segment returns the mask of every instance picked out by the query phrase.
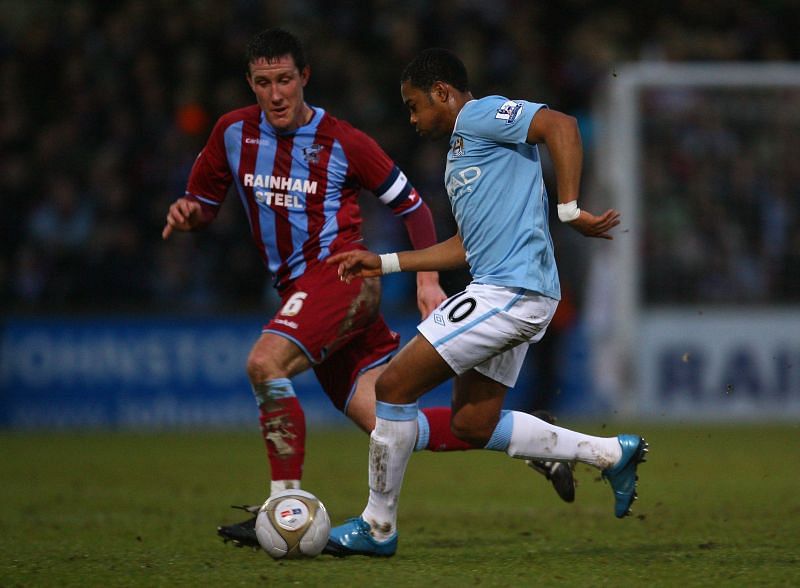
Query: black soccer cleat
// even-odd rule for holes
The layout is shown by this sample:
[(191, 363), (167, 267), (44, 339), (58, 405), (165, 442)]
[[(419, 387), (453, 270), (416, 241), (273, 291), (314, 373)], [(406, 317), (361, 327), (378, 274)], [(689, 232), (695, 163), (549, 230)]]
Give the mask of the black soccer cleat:
[(546, 477), (552, 483), (553, 487), (560, 498), (564, 501), (570, 503), (574, 501), (575, 497), (575, 484), (571, 464), (567, 463), (537, 460), (526, 460), (526, 464), (533, 469)]
[[(225, 543), (231, 542), (235, 547), (251, 547), (256, 549), (261, 548), (255, 531), (255, 525), (257, 518), (257, 514), (253, 516), (242, 522), (230, 525), (217, 527), (217, 534), (222, 538)], [(231, 507), (239, 509), (252, 513), (258, 513), (260, 506), (237, 506), (235, 505)]]
[[(573, 502), (575, 498), (575, 485), (572, 464), (559, 462), (540, 460), (526, 460), (526, 464), (533, 469), (546, 477), (552, 484), (556, 492), (562, 500), (569, 503)], [(555, 424), (556, 418), (549, 411), (540, 410), (532, 412), (532, 415), (550, 424)]]

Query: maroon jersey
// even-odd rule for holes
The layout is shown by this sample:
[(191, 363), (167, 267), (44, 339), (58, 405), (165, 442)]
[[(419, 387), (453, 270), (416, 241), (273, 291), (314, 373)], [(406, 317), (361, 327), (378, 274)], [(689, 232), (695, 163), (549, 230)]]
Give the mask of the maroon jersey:
[(249, 219), (252, 235), (265, 264), (275, 277), (279, 288), (302, 275), (305, 271), (333, 253), (362, 240), (358, 196), (362, 187), (372, 192), (399, 217), (421, 206), (421, 198), (402, 172), (372, 138), (349, 124), (330, 115), (320, 108), (313, 108), (312, 121), (292, 132), (279, 134), (268, 122), (257, 104), (225, 114), (219, 119), (192, 169), (185, 197), (195, 200), (215, 216), (233, 181)]

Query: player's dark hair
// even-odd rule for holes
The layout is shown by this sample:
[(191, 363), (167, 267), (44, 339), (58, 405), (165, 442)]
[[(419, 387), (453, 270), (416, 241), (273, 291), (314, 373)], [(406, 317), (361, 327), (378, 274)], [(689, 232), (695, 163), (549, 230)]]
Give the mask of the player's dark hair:
[(421, 52), (410, 62), (401, 75), (401, 83), (406, 82), (426, 92), (430, 91), (434, 83), (438, 81), (447, 83), (460, 91), (465, 92), (469, 90), (467, 71), (463, 63), (455, 54), (448, 50), (440, 48), (430, 48)]
[(261, 32), (252, 37), (249, 41), (246, 48), (246, 55), (248, 70), (250, 64), (262, 58), (272, 61), (290, 54), (300, 72), (307, 66), (305, 50), (300, 40), (293, 34), (283, 29), (273, 28)]

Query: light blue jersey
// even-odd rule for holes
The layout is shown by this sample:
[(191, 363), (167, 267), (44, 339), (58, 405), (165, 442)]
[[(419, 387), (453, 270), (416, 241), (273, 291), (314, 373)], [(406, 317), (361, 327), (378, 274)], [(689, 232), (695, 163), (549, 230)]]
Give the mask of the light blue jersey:
[(451, 137), (445, 174), (445, 182), (453, 213), (459, 228), (474, 282), (509, 287), (520, 287), (559, 300), (560, 288), (548, 218), (548, 201), (543, 179), (538, 146), (526, 144), (527, 133), (534, 114), (545, 105), (519, 100), (512, 100), (499, 96), (488, 96), (465, 104), (459, 114)]

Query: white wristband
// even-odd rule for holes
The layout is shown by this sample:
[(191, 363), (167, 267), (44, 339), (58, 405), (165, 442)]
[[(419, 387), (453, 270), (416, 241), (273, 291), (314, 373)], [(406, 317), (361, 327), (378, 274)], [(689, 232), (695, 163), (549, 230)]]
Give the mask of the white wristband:
[(558, 212), (558, 216), (561, 222), (571, 222), (578, 218), (580, 214), (580, 210), (577, 205), (577, 199), (569, 202), (557, 205)]
[(391, 273), (395, 273), (401, 271), (398, 253), (390, 253), (388, 254), (383, 254), (379, 255), (381, 263), (381, 271), (383, 275)]

